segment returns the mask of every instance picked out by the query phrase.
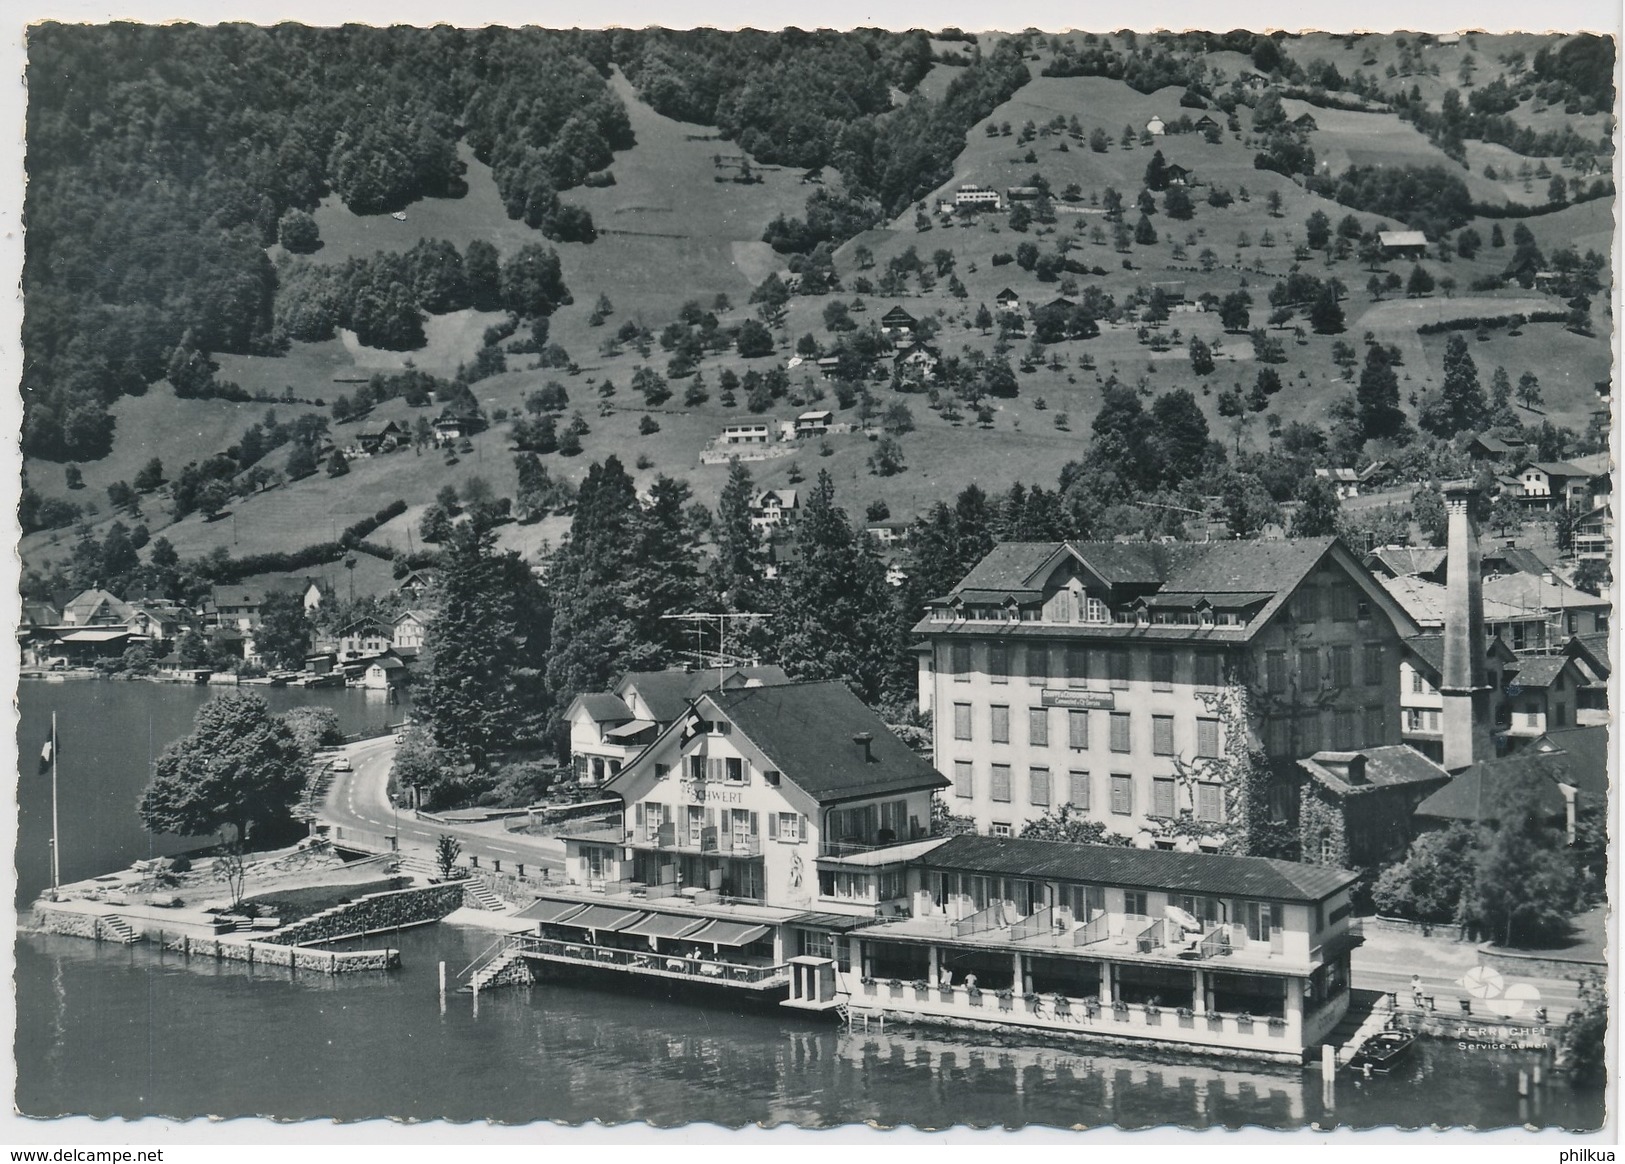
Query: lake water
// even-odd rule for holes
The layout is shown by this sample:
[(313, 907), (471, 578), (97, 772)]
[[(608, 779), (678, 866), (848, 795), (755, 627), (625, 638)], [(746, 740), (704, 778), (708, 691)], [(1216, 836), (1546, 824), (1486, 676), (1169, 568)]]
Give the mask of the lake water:
[[(437, 962), (457, 972), (492, 941), (488, 933), (441, 925), (406, 931), (386, 941), (402, 950), (403, 966), (396, 974), (331, 978), (183, 958), (144, 945), (117, 947), (25, 932), (17, 943), (17, 1107), (23, 1114), (175, 1117), (265, 1115), (283, 1118), (618, 1121), (829, 1126), (857, 1121), (916, 1126), (1330, 1126), (1599, 1126), (1603, 1096), (1553, 1083), (1520, 1110), (1514, 1080), (1528, 1059), (1499, 1052), (1463, 1052), (1446, 1042), (1422, 1042), (1406, 1067), (1388, 1078), (1338, 1081), (1333, 1108), (1325, 1107), (1318, 1072), (1097, 1051), (1082, 1043), (1040, 1044), (926, 1029), (844, 1030), (830, 1021), (779, 1011), (739, 1013), (709, 1005), (553, 983), (486, 993), (476, 1016), (469, 995), (452, 995), (443, 1014), (437, 1000)], [(64, 876), (81, 876), (188, 843), (145, 835), (132, 811), (152, 753), (189, 728), (192, 713), (213, 691), (147, 684), (90, 682), (23, 686), (24, 834), (49, 824), (49, 783), (33, 776), (33, 760), (55, 707), (62, 728)], [(334, 704), (351, 729), (398, 718), (403, 710), (356, 692), (261, 691), (276, 709), (314, 701)], [(23, 877), (25, 891), (49, 883), (44, 846), (34, 843)]]

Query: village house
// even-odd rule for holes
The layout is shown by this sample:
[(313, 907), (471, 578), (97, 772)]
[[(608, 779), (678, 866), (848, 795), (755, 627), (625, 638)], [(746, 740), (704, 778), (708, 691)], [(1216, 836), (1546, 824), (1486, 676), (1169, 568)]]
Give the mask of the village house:
[(208, 627), (248, 631), (259, 625), (259, 612), (264, 600), (264, 593), (260, 588), (238, 586), (216, 586), (212, 588), (204, 604), (205, 623)]
[(940, 354), (934, 349), (924, 344), (914, 344), (898, 350), (894, 357), (894, 366), (899, 375), (922, 381), (933, 379), (940, 364)]
[(809, 410), (798, 415), (794, 422), (794, 435), (797, 440), (813, 437), (821, 437), (832, 431), (834, 424), (834, 413), (828, 410)]
[[(1443, 635), (1435, 632), (1406, 639), (1399, 675), (1403, 741), (1411, 748), (1435, 761), (1443, 761), (1442, 717), (1444, 704), (1440, 689), (1443, 679)], [(1499, 635), (1491, 633), (1484, 656), (1485, 680), (1488, 691), (1488, 712), (1496, 723), (1505, 722), (1504, 678), (1516, 669), (1519, 658)]]
[(1568, 462), (1525, 462), (1519, 466), (1514, 475), (1519, 484), (1519, 495), (1524, 502), (1532, 507), (1548, 509), (1558, 505), (1584, 509), (1590, 505), (1590, 473)]
[(1042, 195), (1042, 189), (1036, 186), (1015, 186), (1007, 188), (1006, 194), (1012, 204), (1018, 202), (1030, 202), (1037, 201)]
[(613, 776), (706, 691), (789, 682), (784, 670), (772, 665), (628, 673), (608, 692), (591, 692), (578, 695), (566, 710), (563, 720), (569, 725), (571, 757), (575, 780), (595, 787)]
[(421, 609), (409, 609), (396, 616), (391, 627), (391, 649), (399, 656), (405, 658), (415, 658), (425, 644), (427, 629), (433, 615)]
[(1245, 89), (1256, 92), (1266, 89), (1273, 83), (1269, 77), (1255, 71), (1242, 71), (1236, 79), (1237, 83)]
[(796, 489), (770, 489), (759, 492), (750, 502), (750, 520), (753, 527), (763, 534), (767, 534), (790, 523), (799, 514), (799, 495)]
[[(933, 756), (938, 767), (954, 779), (950, 811), (973, 818), (979, 831), (1002, 837), (1063, 804), (1145, 844), (1217, 846), (1249, 828), (1241, 785), (1247, 779), (1267, 779), (1273, 818), (1294, 820), (1295, 760), (1329, 746), (1340, 751), (1401, 742), (1397, 677), (1403, 641), (1420, 628), (1335, 538), (1168, 545), (1101, 543), (1005, 543), (995, 547), (949, 595), (934, 600), (914, 630), (927, 644), (920, 657), (920, 708), (933, 714)], [(1242, 758), (1256, 748), (1270, 757), (1270, 774), (1243, 773)]]
[(1496, 463), (1519, 463), (1525, 454), (1527, 444), (1521, 437), (1511, 436), (1504, 437), (1487, 432), (1478, 435), (1468, 444), (1467, 452), (1476, 460), (1485, 460)]
[(1576, 589), (1549, 572), (1540, 575), (1518, 572), (1488, 577), (1483, 582), (1485, 600), (1518, 611), (1524, 620), (1539, 619), (1544, 625), (1537, 644), (1533, 633), (1521, 644), (1515, 632), (1508, 640), (1515, 650), (1556, 649), (1570, 636), (1606, 633), (1610, 628), (1611, 601), (1607, 599)]
[(1194, 176), (1192, 171), (1185, 167), (1176, 163), (1165, 165), (1164, 176), (1169, 185), (1187, 187), (1194, 184)]
[(307, 614), (316, 611), (332, 594), (331, 585), (325, 585), (316, 578), (308, 577), (273, 580), (265, 585), (264, 592), (267, 597), (273, 594), (293, 593), (297, 595), (303, 608)]
[(954, 203), (957, 209), (984, 210), (999, 210), (1002, 204), (1000, 195), (997, 190), (967, 183), (959, 187), (955, 195)]
[(1019, 310), (1021, 302), (1020, 296), (1010, 288), (1006, 287), (999, 292), (995, 298), (996, 305), (1000, 310), (1011, 311)]
[(1223, 126), (1209, 114), (1204, 114), (1193, 123), (1193, 130), (1204, 134), (1210, 131), (1221, 131)]
[(1417, 230), (1404, 231), (1378, 231), (1378, 240), (1383, 259), (1408, 258), (1415, 259), (1426, 258), (1428, 251), (1428, 241), (1424, 232)]
[[(1363, 559), (1363, 564), (1376, 576), (1390, 578), (1419, 575), (1438, 581), (1442, 578), (1442, 571), (1447, 552), (1441, 547), (1390, 546), (1373, 547)], [(1439, 571), (1439, 577), (1432, 577), (1435, 571)]]
[(1521, 657), (1507, 673), (1501, 717), (1497, 724), (1497, 734), (1504, 735), (1511, 750), (1550, 731), (1576, 726), (1579, 691), (1587, 684), (1584, 675), (1576, 661), (1566, 655), (1531, 655)]
[(866, 527), (866, 533), (875, 540), (882, 549), (906, 544), (911, 527), (910, 521), (899, 519), (888, 519), (869, 523)]
[(1326, 468), (1315, 468), (1314, 473), (1317, 478), (1330, 481), (1339, 500), (1360, 496), (1360, 489), (1386, 467), (1384, 463), (1377, 462), (1362, 470), (1356, 470), (1350, 467)]
[(380, 428), (360, 431), (356, 434), (356, 445), (360, 451), (370, 455), (393, 450), (398, 447), (410, 443), (410, 434), (406, 428), (392, 420)]
[(409, 671), (404, 661), (390, 651), (369, 660), (361, 673), (360, 684), (363, 688), (373, 690), (392, 690), (406, 683), (409, 677)]
[(1306, 111), (1291, 121), (1291, 125), (1299, 131), (1305, 132), (1318, 130), (1318, 123), (1311, 113)]
[(341, 629), (338, 635), (336, 648), (339, 659), (345, 663), (383, 654), (393, 644), (393, 628), (376, 618), (366, 617), (351, 622)]
[(726, 424), (717, 439), (718, 443), (724, 445), (750, 445), (771, 443), (772, 420), (753, 420)]
[(912, 336), (919, 323), (915, 318), (900, 306), (895, 306), (882, 316), (880, 323), (882, 331), (892, 336), (901, 335), (907, 335)]
[(1439, 763), (1410, 746), (1395, 745), (1344, 752), (1322, 751), (1298, 762), (1305, 776), (1299, 823), (1299, 847), (1306, 860), (1336, 867), (1371, 867), (1387, 864), (1402, 858), (1413, 836), (1412, 814), (1420, 803), (1450, 780), (1450, 774)]
[(1608, 689), (1611, 666), (1609, 651), (1609, 635), (1604, 634), (1572, 635), (1564, 645), (1564, 654), (1574, 660), (1584, 680), (1576, 704), (1576, 723), (1583, 725), (1606, 724), (1610, 722)]
[(1529, 749), (1505, 756), (1482, 760), (1463, 770), (1421, 802), (1412, 817), (1419, 831), (1448, 827), (1455, 822), (1477, 825), (1495, 825), (1507, 804), (1532, 805), (1536, 816), (1572, 834), (1583, 777), (1570, 771), (1574, 763), (1566, 752), (1556, 750), (1545, 752)]
[(430, 595), (438, 581), (438, 571), (432, 568), (412, 569), (398, 584), (397, 590), (411, 600), (417, 602)]
[[(1552, 641), (1548, 635), (1547, 617), (1541, 612), (1524, 606), (1503, 602), (1489, 596), (1487, 587), (1482, 602), (1486, 638), (1500, 637), (1515, 651), (1544, 650)], [(1378, 581), (1423, 632), (1440, 633), (1444, 628), (1450, 601), (1447, 585), (1419, 575), (1378, 576)]]
[(1155, 136), (1162, 136), (1166, 134), (1166, 124), (1159, 116), (1153, 115), (1146, 123), (1144, 129), (1146, 133)]
[(476, 410), (461, 409), (449, 404), (433, 424), (437, 443), (442, 445), (458, 441), (464, 438), (484, 431), (488, 425), (486, 418)]

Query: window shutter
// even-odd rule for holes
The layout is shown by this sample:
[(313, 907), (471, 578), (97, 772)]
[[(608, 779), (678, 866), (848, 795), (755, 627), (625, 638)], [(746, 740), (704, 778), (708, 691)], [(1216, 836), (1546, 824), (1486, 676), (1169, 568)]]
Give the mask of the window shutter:
[(777, 840), (779, 837), (779, 827), (778, 814), (774, 813), (768, 813), (768, 835), (770, 840)]
[(798, 836), (798, 840), (804, 840), (808, 839), (810, 835), (808, 818), (804, 815), (800, 815), (799, 822), (800, 826)]
[(755, 836), (759, 835), (759, 814), (753, 811), (748, 814), (748, 820), (749, 836)]
[(714, 807), (707, 807), (705, 810), (705, 826), (708, 828), (715, 828), (717, 823), (716, 818), (716, 811)]
[(710, 756), (707, 760), (707, 780), (715, 782), (722, 782), (725, 777), (725, 766), (723, 758)]
[(645, 816), (644, 817), (645, 809), (644, 803), (640, 801), (634, 805), (634, 822), (637, 827), (641, 828), (644, 824)]

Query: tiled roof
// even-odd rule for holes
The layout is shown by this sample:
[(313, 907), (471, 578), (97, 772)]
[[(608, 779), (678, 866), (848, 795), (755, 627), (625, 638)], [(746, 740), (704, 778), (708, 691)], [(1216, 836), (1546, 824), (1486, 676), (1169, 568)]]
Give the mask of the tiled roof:
[(1319, 753), (1298, 761), (1300, 767), (1320, 783), (1338, 793), (1356, 793), (1370, 789), (1448, 781), (1449, 772), (1408, 745), (1389, 745), (1363, 749), (1357, 754), (1365, 756), (1364, 783), (1352, 783), (1344, 779), (1333, 764), (1325, 762), (1340, 753)]
[(1396, 576), (1428, 574), (1441, 567), (1446, 559), (1446, 549), (1431, 547), (1386, 546), (1373, 549), (1366, 557), (1367, 565), (1378, 563), (1388, 572)]
[[(1442, 675), (1444, 650), (1442, 633), (1414, 636), (1405, 640), (1403, 644), (1412, 657), (1412, 662), (1417, 664), (1432, 677)], [(1516, 658), (1501, 638), (1497, 637), (1491, 640), (1486, 652), (1487, 659), (1499, 655), (1502, 662)]]
[(1520, 547), (1506, 547), (1499, 549), (1486, 550), (1481, 555), (1481, 562), (1486, 566), (1502, 565), (1508, 570), (1497, 570), (1493, 573), (1519, 572), (1536, 575), (1542, 575), (1550, 572), (1551, 566), (1534, 551)]
[(1526, 781), (1532, 785), (1534, 800), (1538, 810), (1551, 817), (1566, 812), (1566, 802), (1556, 783), (1571, 783), (1578, 777), (1570, 777), (1571, 759), (1563, 752), (1540, 753), (1527, 749), (1508, 756), (1479, 762), (1461, 771), (1447, 784), (1422, 801), (1415, 811), (1417, 816), (1474, 822), (1497, 819), (1498, 807), (1507, 793)]
[(1559, 750), (1568, 757), (1567, 774), (1571, 779), (1565, 780), (1585, 794), (1605, 798), (1609, 789), (1610, 729), (1604, 726), (1580, 726), (1549, 731), (1532, 746), (1544, 752), (1548, 747)]
[(1545, 473), (1549, 476), (1568, 477), (1578, 477), (1591, 476), (1586, 471), (1571, 463), (1562, 461), (1552, 462), (1528, 462), (1519, 469), (1520, 474), (1524, 469), (1532, 467)]
[[(1442, 626), (1448, 606), (1448, 588), (1415, 575), (1404, 575), (1392, 578), (1380, 575), (1376, 579), (1383, 587), (1416, 622), (1424, 628)], [(1539, 617), (1539, 611), (1489, 597), (1489, 580), (1485, 580), (1484, 618), (1487, 623), (1526, 620)]]
[(588, 692), (577, 696), (576, 701), (594, 721), (600, 723), (629, 721), (634, 717), (627, 705), (619, 696), (605, 692)]
[(953, 837), (920, 860), (924, 867), (1096, 884), (1282, 901), (1317, 902), (1354, 883), (1358, 875), (1342, 869), (1260, 858), (1023, 839), (962, 835)]
[(1486, 619), (1490, 619), (1489, 606), (1491, 600), (1524, 613), (1570, 609), (1610, 608), (1612, 604), (1609, 600), (1581, 591), (1555, 580), (1547, 581), (1544, 577), (1523, 573), (1512, 573), (1486, 578), (1482, 584), (1486, 605)]
[(1382, 231), (1378, 232), (1379, 243), (1383, 246), (1427, 246), (1427, 239), (1424, 232), (1417, 230), (1409, 231)]
[[(824, 804), (866, 794), (946, 787), (950, 782), (894, 734), (882, 719), (839, 682), (827, 681), (737, 688), (707, 695), (747, 740), (765, 755), (788, 780)], [(852, 739), (863, 732), (872, 736), (867, 759), (864, 747)]]
[(1572, 666), (1572, 661), (1565, 655), (1522, 656), (1517, 666), (1515, 682), (1521, 687), (1528, 689), (1541, 689), (1551, 686), (1561, 671), (1566, 667)]
[(1565, 653), (1579, 660), (1595, 674), (1605, 680), (1611, 673), (1612, 665), (1609, 647), (1609, 635), (1606, 632), (1571, 636), (1565, 647)]
[[(713, 668), (693, 671), (675, 670), (627, 673), (616, 687), (623, 698), (634, 689), (658, 722), (665, 724), (676, 720), (694, 699), (717, 688), (719, 672)], [(782, 668), (774, 665), (731, 668), (726, 673), (727, 677), (742, 676), (748, 681), (760, 684), (780, 684), (789, 682), (789, 677)]]

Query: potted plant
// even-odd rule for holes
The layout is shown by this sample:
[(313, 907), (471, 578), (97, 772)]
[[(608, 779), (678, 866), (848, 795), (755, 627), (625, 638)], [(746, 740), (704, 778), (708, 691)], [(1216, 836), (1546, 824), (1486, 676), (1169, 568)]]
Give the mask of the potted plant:
[(1189, 1028), (1194, 1027), (1194, 1012), (1191, 1008), (1185, 1007), (1179, 1007), (1176, 1011), (1180, 1027)]
[(1127, 1021), (1128, 1015), (1128, 1006), (1127, 1002), (1121, 999), (1117, 999), (1112, 1002), (1112, 1009), (1114, 1013), (1114, 1018), (1118, 1021)]
[(1098, 1016), (1101, 1008), (1098, 998), (1091, 997), (1083, 1000), (1084, 1009), (1086, 1015), (1089, 1019), (1093, 1019)]
[(1154, 1003), (1147, 1003), (1144, 1008), (1148, 1025), (1160, 1025), (1160, 1007)]
[(1037, 992), (1031, 991), (1026, 991), (1023, 996), (1023, 1000), (1030, 1012), (1037, 1013), (1039, 1009), (1040, 996)]
[(966, 985), (967, 999), (970, 1005), (975, 1006), (981, 1006), (982, 991), (979, 987), (972, 985)]
[(866, 994), (873, 995), (876, 991), (876, 983), (874, 978), (867, 976), (861, 977), (861, 983)]
[(1057, 992), (1051, 995), (1051, 999), (1052, 1007), (1056, 1014), (1065, 1016), (1071, 1014), (1071, 1000), (1066, 996)]
[(1222, 1030), (1224, 1021), (1224, 1015), (1220, 1012), (1212, 1011), (1207, 1014), (1210, 1029), (1215, 1031)]
[(1272, 1036), (1279, 1036), (1284, 1033), (1287, 1025), (1286, 1019), (1282, 1016), (1270, 1016), (1268, 1019), (1268, 1026)]
[(1242, 1032), (1250, 1032), (1253, 1025), (1253, 1016), (1248, 1012), (1242, 1011), (1236, 1016), (1238, 1027)]
[(895, 996), (900, 994), (903, 986), (902, 980), (895, 978), (890, 978), (887, 983), (892, 995)]
[(929, 996), (929, 986), (928, 982), (922, 979), (915, 979), (912, 984), (917, 1000), (928, 1000)]
[(1004, 1010), (1011, 1010), (1014, 994), (1012, 987), (998, 990), (997, 995), (999, 1002), (999, 1009)]

